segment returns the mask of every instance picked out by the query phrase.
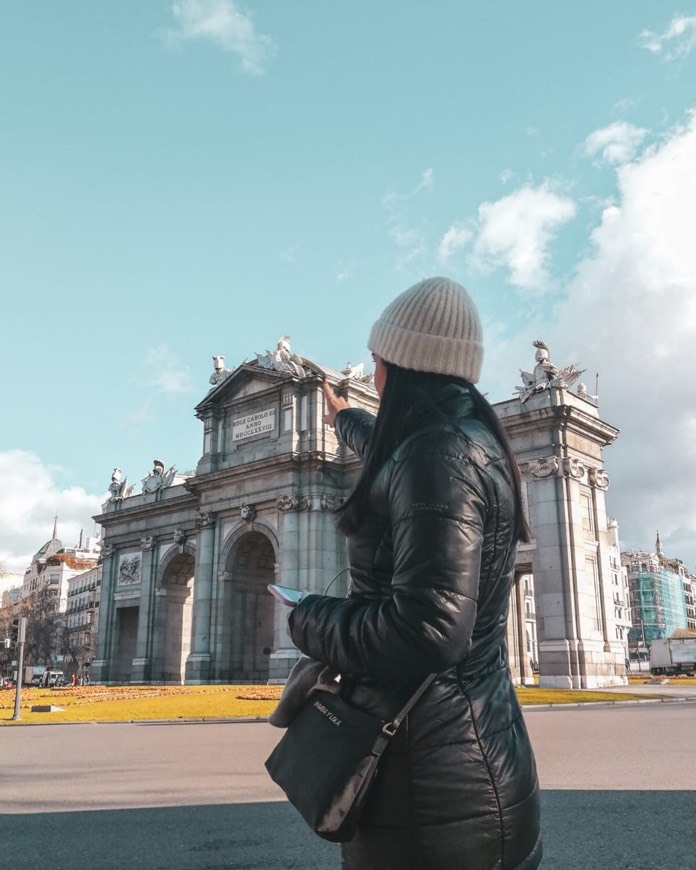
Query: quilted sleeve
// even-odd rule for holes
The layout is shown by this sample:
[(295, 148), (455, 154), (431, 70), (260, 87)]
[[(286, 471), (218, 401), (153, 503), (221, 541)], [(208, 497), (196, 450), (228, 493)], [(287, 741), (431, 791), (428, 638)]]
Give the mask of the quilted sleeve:
[(476, 619), (483, 532), (489, 507), (486, 489), (479, 470), (465, 457), (412, 451), (400, 461), (393, 463), (385, 485), (393, 537), (394, 571), (391, 586), (392, 594), (389, 600), (339, 599), (310, 595), (295, 608), (290, 618), (291, 636), (299, 649), (341, 671), (391, 681), (443, 671), (465, 657)]

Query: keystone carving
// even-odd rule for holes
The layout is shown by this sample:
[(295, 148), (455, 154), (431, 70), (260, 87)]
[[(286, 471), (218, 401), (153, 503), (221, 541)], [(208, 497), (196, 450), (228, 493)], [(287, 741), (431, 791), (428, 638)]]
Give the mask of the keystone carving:
[(253, 504), (243, 504), (240, 508), (240, 514), (242, 518), (245, 522), (250, 523), (254, 520), (257, 514), (257, 507)]

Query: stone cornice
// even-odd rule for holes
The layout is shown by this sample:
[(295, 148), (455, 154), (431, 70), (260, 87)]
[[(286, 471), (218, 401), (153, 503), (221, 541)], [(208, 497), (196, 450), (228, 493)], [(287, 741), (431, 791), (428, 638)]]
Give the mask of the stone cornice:
[(549, 403), (542, 406), (529, 406), (529, 402), (521, 407), (518, 402), (514, 401), (493, 406), (510, 438), (514, 440), (542, 430), (559, 430), (563, 428), (573, 433), (594, 441), (602, 446), (606, 446), (614, 441), (619, 434), (620, 430), (591, 413), (587, 413), (583, 408), (568, 404)]
[(246, 481), (247, 487), (251, 481), (258, 479), (267, 479), (271, 476), (284, 473), (295, 474), (300, 470), (327, 470), (334, 469), (341, 474), (361, 468), (360, 460), (353, 454), (343, 457), (335, 454), (319, 451), (301, 452), (296, 452), (261, 458), (245, 464), (239, 464), (189, 478), (185, 485), (189, 492), (199, 496), (206, 492), (217, 489), (222, 486), (232, 486), (238, 481)]
[(183, 490), (180, 496), (164, 501), (151, 501), (143, 502), (136, 496), (134, 500), (138, 499), (139, 504), (129, 505), (129, 499), (123, 500), (119, 509), (105, 513), (95, 515), (91, 518), (105, 529), (113, 526), (121, 525), (125, 522), (131, 522), (147, 519), (149, 527), (153, 514), (157, 516), (162, 525), (166, 525), (166, 520), (168, 516), (179, 514), (183, 511), (189, 510), (193, 516), (198, 504), (197, 498), (189, 491)]

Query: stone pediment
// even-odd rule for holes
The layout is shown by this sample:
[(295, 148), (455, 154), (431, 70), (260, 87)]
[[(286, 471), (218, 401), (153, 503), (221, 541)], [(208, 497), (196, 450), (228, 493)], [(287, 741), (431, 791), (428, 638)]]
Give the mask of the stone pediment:
[(235, 402), (279, 386), (284, 382), (295, 380), (294, 376), (288, 373), (278, 372), (262, 368), (253, 363), (243, 363), (227, 377), (217, 385), (213, 386), (206, 396), (194, 409), (198, 417), (212, 406), (227, 406)]
[[(316, 377), (327, 380), (332, 383), (337, 383), (352, 377), (348, 371), (341, 372), (306, 359), (302, 359), (305, 376), (301, 378), (289, 371), (278, 371), (261, 366), (255, 361), (245, 362), (229, 373), (225, 372), (217, 384), (214, 384), (205, 397), (194, 409), (199, 418), (213, 407), (228, 406), (238, 401), (266, 391), (284, 383), (295, 382)], [(365, 382), (371, 379), (370, 375), (355, 379)]]

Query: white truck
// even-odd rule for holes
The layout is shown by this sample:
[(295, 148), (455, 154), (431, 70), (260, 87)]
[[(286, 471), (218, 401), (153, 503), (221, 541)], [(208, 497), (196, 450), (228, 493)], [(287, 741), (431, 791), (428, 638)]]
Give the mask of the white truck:
[(696, 637), (685, 637), (681, 638), (670, 638), (653, 640), (650, 647), (650, 660), (651, 672), (656, 675), (683, 674), (696, 674)]
[(44, 674), (46, 670), (45, 666), (24, 666), (24, 676), (23, 681), (25, 685), (33, 685), (37, 686), (42, 684)]

